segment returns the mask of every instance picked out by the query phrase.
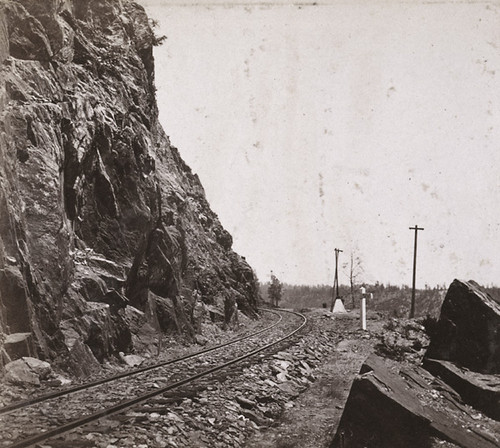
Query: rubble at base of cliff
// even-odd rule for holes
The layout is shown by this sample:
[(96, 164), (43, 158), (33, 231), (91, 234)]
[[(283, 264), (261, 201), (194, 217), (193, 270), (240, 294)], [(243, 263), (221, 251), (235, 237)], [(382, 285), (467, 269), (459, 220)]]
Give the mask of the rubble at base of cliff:
[[(148, 350), (142, 351), (137, 354), (126, 354), (121, 352), (105, 361), (88, 375), (83, 377), (67, 371), (61, 366), (29, 357), (23, 357), (7, 363), (0, 374), (0, 406), (5, 406), (17, 401), (26, 400), (34, 396), (52, 392), (58, 389), (73, 385), (94, 381), (136, 368), (155, 364), (167, 359), (178, 358), (199, 350), (206, 346), (211, 346), (228, 341), (254, 328), (259, 328), (269, 324), (271, 318), (265, 314), (258, 320), (246, 318), (243, 314), (239, 318), (239, 324), (230, 329), (222, 329), (222, 325), (216, 325), (208, 322), (201, 322), (203, 336), (197, 335), (194, 340), (182, 334), (166, 336), (155, 330), (151, 335), (154, 341), (148, 344)], [(159, 347), (158, 343), (158, 337), (163, 338)]]
[[(272, 352), (260, 355), (240, 366), (236, 366), (213, 377), (199, 380), (188, 389), (170, 392), (151, 402), (121, 414), (107, 418), (44, 443), (45, 447), (60, 448), (67, 446), (89, 446), (103, 448), (126, 447), (199, 447), (278, 446), (272, 444), (266, 445), (265, 439), (274, 442), (294, 439), (298, 446), (314, 448), (320, 433), (326, 442), (331, 436), (331, 429), (340, 416), (341, 397), (347, 398), (350, 380), (381, 335), (382, 323), (377, 319), (371, 320), (372, 331), (366, 332), (358, 329), (358, 317), (354, 315), (336, 316), (324, 310), (310, 310), (305, 312), (310, 321), (307, 328), (294, 343), (285, 344)], [(311, 415), (309, 406), (302, 402), (311, 392), (317, 394), (315, 399), (321, 406), (320, 421), (315, 422)], [(172, 346), (173, 352), (182, 355), (193, 350), (193, 346)], [(325, 369), (330, 360), (335, 360), (336, 379), (332, 380), (332, 365)], [(210, 365), (211, 355), (204, 355), (203, 361)], [(83, 404), (74, 402), (70, 405), (80, 409)], [(299, 424), (304, 425), (304, 431), (296, 431)], [(249, 322), (248, 327), (255, 326), (255, 322)], [(100, 400), (104, 402), (106, 398), (104, 393)]]

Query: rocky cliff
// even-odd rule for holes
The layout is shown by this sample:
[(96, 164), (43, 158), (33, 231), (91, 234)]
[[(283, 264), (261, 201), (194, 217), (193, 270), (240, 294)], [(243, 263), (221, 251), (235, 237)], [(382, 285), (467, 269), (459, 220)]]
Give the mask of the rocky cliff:
[(57, 360), (83, 375), (112, 354), (148, 348), (153, 342), (140, 331), (156, 326), (158, 330), (196, 334), (204, 312), (230, 323), (237, 307), (248, 314), (254, 313), (257, 299), (256, 280), (249, 265), (231, 249), (232, 239), (210, 208), (197, 175), (185, 164), (159, 124), (155, 98), (153, 46), (157, 41), (142, 7), (128, 0), (0, 0), (0, 113), (0, 340), (25, 341), (15, 350), (1, 349), (4, 359), (20, 350), (44, 359)]

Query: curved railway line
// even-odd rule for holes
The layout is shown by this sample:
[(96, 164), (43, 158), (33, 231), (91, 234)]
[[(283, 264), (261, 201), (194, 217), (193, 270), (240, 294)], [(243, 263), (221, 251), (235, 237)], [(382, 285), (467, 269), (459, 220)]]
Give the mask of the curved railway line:
[[(35, 432), (13, 441), (7, 448), (29, 447), (110, 415), (119, 413), (180, 387), (244, 361), (291, 338), (306, 325), (307, 319), (302, 314), (285, 310), (274, 311), (263, 309), (261, 311), (272, 313), (280, 317), (274, 323), (258, 331), (188, 355), (149, 366), (121, 373), (117, 375), (11, 404), (0, 409), (0, 423), (13, 423), (20, 417), (35, 427)], [(53, 400), (67, 399), (69, 395), (81, 393), (93, 388), (95, 397), (100, 395), (96, 392), (101, 386), (116, 382), (113, 391), (107, 393), (113, 395), (111, 402), (97, 403), (98, 409), (78, 409), (78, 416), (67, 418), (66, 414), (57, 415), (57, 410), (66, 408)], [(244, 351), (228, 357), (226, 351), (221, 349), (238, 343), (243, 341)], [(198, 365), (190, 365), (187, 361), (193, 361), (211, 352), (218, 352), (217, 358), (212, 365), (202, 359), (198, 359)], [(274, 340), (272, 336), (263, 335), (276, 327), (281, 323), (287, 324), (283, 329), (278, 339)], [(291, 331), (286, 331), (290, 324), (284, 321), (283, 315), (299, 321)], [(50, 410), (40, 408), (52, 402)], [(166, 385), (158, 386), (159, 381), (166, 381)], [(123, 396), (132, 396), (134, 397), (123, 401)], [(85, 401), (89, 395), (85, 395), (81, 401)], [(32, 409), (35, 404), (39, 405), (36, 409)]]
[(15, 402), (0, 408), (0, 415), (38, 403), (69, 394), (94, 387), (100, 385), (123, 378), (130, 377), (145, 372), (176, 363), (202, 355), (236, 343), (265, 332), (277, 326), (284, 318), (277, 312), (265, 309), (260, 310), (277, 315), (280, 318), (271, 325), (251, 334), (236, 338), (224, 343), (220, 344), (177, 358), (120, 373), (112, 376), (81, 384), (50, 393), (44, 394), (25, 400)]

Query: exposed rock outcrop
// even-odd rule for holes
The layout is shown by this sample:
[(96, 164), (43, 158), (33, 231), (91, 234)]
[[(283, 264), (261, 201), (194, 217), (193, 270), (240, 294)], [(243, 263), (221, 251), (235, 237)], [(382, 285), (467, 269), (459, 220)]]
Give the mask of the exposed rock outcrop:
[(395, 362), (372, 355), (365, 362), (358, 377), (353, 383), (332, 448), (360, 448), (368, 446), (372, 448), (393, 448), (412, 447), (416, 448), (444, 446), (457, 446), (465, 448), (496, 448), (500, 442), (499, 433), (500, 423), (486, 419), (461, 403), (458, 395), (448, 386), (420, 367), (416, 366), (402, 367)]
[(143, 8), (129, 0), (3, 0), (0, 4), (0, 115), (0, 330), (4, 333), (30, 333), (36, 357), (61, 360), (81, 374), (89, 373), (96, 364), (112, 354), (132, 352), (137, 341), (148, 341), (136, 334), (143, 327), (194, 334), (193, 311), (198, 300), (220, 309), (229, 323), (237, 307), (250, 315), (256, 311), (257, 291), (254, 273), (245, 261), (231, 250), (232, 240), (208, 205), (199, 179), (184, 162), (159, 125), (155, 94), (152, 46), (156, 40)]
[(433, 374), (441, 378), (458, 392), (463, 400), (490, 417), (500, 420), (500, 346), (500, 305), (481, 289), (479, 285), (473, 281), (465, 282), (454, 280), (449, 289), (442, 306), (440, 318), (432, 330), (431, 342), (424, 361), (424, 366)]
[(464, 402), (468, 403), (485, 414), (494, 419), (500, 421), (500, 377), (496, 375), (480, 374), (458, 366), (448, 361), (436, 360), (425, 358), (423, 366), (430, 372), (444, 381), (454, 389), (460, 395)]
[(500, 372), (500, 305), (487, 294), (481, 290), (478, 284), (473, 281), (466, 282), (454, 280), (450, 286), (442, 306), (440, 316), (431, 336), (431, 341), (426, 356), (427, 358), (451, 361), (476, 372), (496, 374)]
[[(372, 355), (367, 359), (353, 385), (332, 447), (412, 447), (457, 446), (469, 448), (500, 446), (500, 382), (497, 373), (499, 368), (500, 306), (473, 281), (465, 282), (454, 280), (449, 289), (441, 309), (439, 321), (425, 320), (431, 341), (424, 358), (423, 369), (416, 358), (413, 363), (405, 362), (397, 347), (401, 346), (406, 351), (406, 344), (388, 344), (384, 334), (381, 352), (402, 363)], [(411, 342), (411, 334), (398, 328), (401, 338)], [(420, 342), (419, 349), (426, 345)]]

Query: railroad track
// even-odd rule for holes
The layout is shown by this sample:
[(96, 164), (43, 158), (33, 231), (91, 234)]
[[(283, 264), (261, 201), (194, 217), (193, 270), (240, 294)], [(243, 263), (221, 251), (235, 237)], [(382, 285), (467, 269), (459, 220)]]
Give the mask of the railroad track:
[[(67, 389), (9, 405), (0, 409), (0, 426), (4, 428), (19, 428), (25, 422), (22, 431), (17, 430), (21, 435), (11, 434), (6, 440), (4, 431), (4, 442), (13, 442), (6, 448), (18, 448), (31, 446), (108, 416), (122, 412), (153, 400), (157, 397), (228, 368), (280, 344), (289, 339), (305, 326), (307, 319), (299, 313), (283, 310), (278, 311), (262, 310), (276, 315), (280, 318), (269, 326), (256, 332), (183, 357), (167, 361)], [(295, 327), (292, 331), (288, 331), (288, 327), (277, 328), (284, 320), (283, 315), (288, 320), (293, 318)], [(239, 343), (235, 353), (222, 349), (236, 344)], [(96, 400), (89, 401), (89, 388)], [(209, 361), (205, 358), (208, 353), (211, 353)], [(265, 335), (274, 329), (273, 334)], [(123, 400), (124, 396), (133, 398)], [(76, 409), (74, 403), (81, 405)], [(109, 390), (111, 384), (113, 389)]]
[(153, 370), (203, 355), (208, 353), (231, 345), (270, 330), (278, 325), (284, 319), (281, 315), (274, 311), (266, 309), (260, 309), (262, 311), (277, 315), (279, 319), (268, 326), (251, 334), (236, 338), (224, 343), (219, 344), (178, 358), (127, 371), (122, 373), (93, 381), (81, 384), (50, 393), (42, 394), (32, 398), (15, 402), (0, 408), (0, 415), (38, 403), (69, 394), (97, 386), (123, 378), (128, 377)]

